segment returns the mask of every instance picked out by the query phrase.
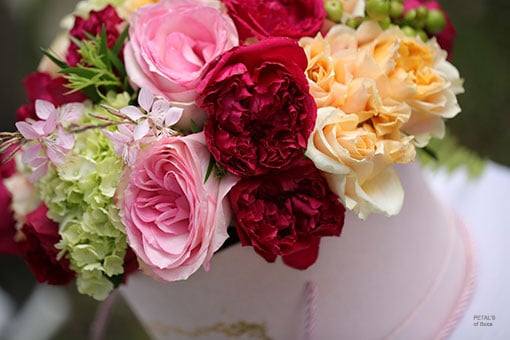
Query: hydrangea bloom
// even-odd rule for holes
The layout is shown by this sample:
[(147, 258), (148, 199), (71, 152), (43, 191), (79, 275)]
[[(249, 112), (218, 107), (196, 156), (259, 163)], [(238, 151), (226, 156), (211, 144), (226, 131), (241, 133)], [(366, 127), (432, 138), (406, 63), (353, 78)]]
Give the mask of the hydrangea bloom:
[(121, 226), (118, 209), (114, 205), (114, 194), (122, 164), (121, 160), (115, 153), (110, 142), (99, 130), (93, 129), (76, 135), (76, 142), (73, 156), (69, 157), (65, 164), (49, 171), (47, 176), (38, 182), (42, 197), (49, 209), (48, 216), (59, 223), (62, 240), (56, 245), (61, 251), (61, 256), (66, 256), (70, 261), (71, 267), (77, 274), (77, 284), (79, 292), (90, 295), (99, 300), (105, 299), (114, 287), (109, 278), (123, 273), (123, 261), (127, 246), (126, 237)]

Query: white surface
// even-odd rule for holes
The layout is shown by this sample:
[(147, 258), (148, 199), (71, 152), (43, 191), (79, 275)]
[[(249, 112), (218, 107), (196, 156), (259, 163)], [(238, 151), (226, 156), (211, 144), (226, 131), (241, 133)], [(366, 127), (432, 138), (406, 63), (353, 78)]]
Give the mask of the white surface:
[(0, 338), (8, 340), (50, 340), (58, 330), (67, 320), (69, 316), (70, 307), (68, 298), (64, 290), (60, 287), (44, 285), (37, 285), (28, 299), (19, 312), (11, 317), (7, 326), (0, 333)]
[(0, 288), (0, 338), (7, 328), (8, 324), (10, 321), (12, 317), (14, 310), (14, 306), (12, 301), (9, 295)]
[[(503, 340), (510, 339), (510, 195), (510, 169), (490, 162), (482, 176), (475, 180), (469, 180), (462, 169), (449, 176), (443, 172), (435, 173), (428, 173), (427, 178), (436, 194), (457, 211), (464, 220), (474, 242), (477, 254), (478, 270), (475, 292), (472, 301), (459, 325), (450, 339), (457, 340)], [(474, 325), (479, 321), (493, 324), (488, 326)]]

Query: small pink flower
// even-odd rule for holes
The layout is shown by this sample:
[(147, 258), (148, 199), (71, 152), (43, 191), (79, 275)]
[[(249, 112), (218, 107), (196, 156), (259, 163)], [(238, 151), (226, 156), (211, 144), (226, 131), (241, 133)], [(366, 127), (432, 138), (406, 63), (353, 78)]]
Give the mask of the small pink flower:
[(156, 137), (167, 134), (172, 136), (175, 132), (170, 128), (178, 122), (182, 115), (183, 110), (182, 108), (172, 107), (169, 101), (161, 97), (154, 96), (149, 90), (142, 88), (139, 93), (138, 100), (139, 105), (146, 113), (142, 112), (138, 107), (132, 106), (128, 106), (121, 109), (120, 112), (124, 114), (134, 122), (138, 123), (134, 131), (135, 140), (139, 140), (147, 136), (151, 127), (153, 131), (152, 135)]
[(207, 268), (212, 255), (228, 237), (226, 230), (230, 221), (230, 209), (225, 197), (237, 180), (228, 175), (219, 180), (213, 173), (204, 184), (210, 156), (202, 133), (179, 137), (168, 137), (157, 141), (140, 152), (134, 169), (126, 174), (124, 179), (128, 183), (126, 189), (118, 191), (125, 196), (120, 197), (122, 220), (125, 226), (129, 244), (142, 262), (141, 267), (150, 275), (160, 280), (171, 281), (186, 279), (203, 265)]
[(29, 178), (34, 182), (46, 174), (49, 161), (55, 164), (60, 164), (64, 162), (65, 156), (74, 146), (74, 136), (66, 132), (65, 128), (68, 124), (77, 120), (82, 116), (83, 108), (83, 103), (73, 103), (65, 104), (58, 109), (50, 102), (42, 100), (36, 100), (35, 105), (36, 115), (40, 120), (35, 121), (30, 119), (16, 123), (17, 129), (27, 142), (24, 149), (22, 160), (35, 169)]
[(106, 136), (112, 143), (114, 147), (115, 153), (122, 158), (124, 164), (129, 166), (133, 166), (136, 160), (137, 155), (140, 148), (140, 140), (136, 140), (132, 125), (127, 124), (123, 124), (118, 126), (118, 130), (114, 132), (105, 129), (103, 132)]
[(106, 129), (102, 131), (113, 144), (115, 152), (122, 157), (124, 163), (129, 166), (133, 166), (142, 144), (151, 142), (158, 138), (165, 136), (174, 136), (177, 132), (171, 128), (178, 122), (182, 115), (183, 109), (171, 106), (170, 102), (163, 98), (154, 96), (148, 89), (141, 89), (138, 98), (138, 102), (141, 108), (131, 105), (120, 109), (120, 113), (132, 122), (119, 125), (117, 131), (113, 132)]

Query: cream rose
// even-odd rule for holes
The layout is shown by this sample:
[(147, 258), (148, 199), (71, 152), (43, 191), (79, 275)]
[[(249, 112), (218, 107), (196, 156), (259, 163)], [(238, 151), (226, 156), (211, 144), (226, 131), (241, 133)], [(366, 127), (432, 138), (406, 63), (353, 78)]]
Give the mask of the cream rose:
[(384, 79), (386, 86), (379, 86), (384, 93), (398, 101), (406, 102), (411, 108), (411, 117), (401, 129), (407, 133), (415, 136), (415, 143), (419, 146), (425, 146), (432, 137), (442, 138), (444, 134), (444, 118), (452, 118), (461, 111), (457, 101), (456, 95), (463, 92), (462, 82), (458, 70), (446, 60), (447, 53), (442, 50), (434, 39), (424, 42), (418, 38), (405, 36), (399, 28), (394, 27), (383, 32), (370, 42), (360, 47), (361, 51), (372, 57), (374, 61), (385, 73), (386, 79)]
[(392, 146), (387, 142), (379, 141), (373, 128), (368, 124), (360, 124), (358, 116), (354, 114), (347, 114), (341, 110), (331, 107), (319, 109), (315, 129), (309, 139), (306, 154), (324, 174), (332, 191), (338, 194), (348, 209), (352, 210), (361, 218), (366, 218), (372, 211), (388, 215), (395, 215), (400, 211), (403, 201), (403, 190), (396, 174), (390, 166), (393, 162), (390, 156), (386, 155), (385, 148)]

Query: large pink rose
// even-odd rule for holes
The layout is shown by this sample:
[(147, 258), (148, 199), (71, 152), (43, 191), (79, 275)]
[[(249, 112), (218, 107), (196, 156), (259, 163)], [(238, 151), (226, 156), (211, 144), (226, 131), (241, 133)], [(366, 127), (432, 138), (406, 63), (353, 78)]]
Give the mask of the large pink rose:
[(125, 60), (127, 73), (132, 82), (139, 87), (149, 89), (153, 94), (161, 95), (172, 101), (189, 103), (194, 101), (196, 97), (196, 88), (199, 82), (203, 70), (207, 63), (223, 52), (238, 44), (238, 35), (234, 24), (230, 18), (219, 9), (206, 4), (206, 0), (164, 0), (158, 3), (140, 8), (132, 15), (130, 30), (130, 40), (125, 47)]
[(343, 227), (345, 210), (337, 195), (331, 192), (326, 181), (311, 161), (307, 159), (300, 159), (292, 168), (276, 174), (242, 179), (236, 184), (229, 195), (234, 216), (235, 226), (243, 246), (253, 246), (256, 252), (270, 262), (274, 262), (277, 256), (281, 256), (284, 263), (294, 268), (305, 269), (314, 263), (318, 257), (320, 238), (324, 236), (339, 236)]
[(289, 167), (295, 161), (303, 157), (308, 137), (313, 129), (317, 114), (316, 104), (309, 92), (309, 87), (304, 73), (307, 65), (306, 55), (296, 41), (286, 38), (269, 38), (251, 45), (238, 47), (226, 52), (212, 64), (198, 88), (197, 104), (207, 112), (208, 118), (204, 129), (209, 149), (216, 160), (228, 171), (238, 176), (254, 176)]
[(225, 4), (238, 29), (241, 40), (245, 40), (254, 37), (260, 40), (269, 37), (283, 36), (298, 39), (304, 36), (313, 36), (320, 30), (325, 18), (324, 0), (295, 0), (291, 1), (285, 0), (222, 0)]
[(136, 164), (129, 176), (128, 182), (121, 205), (122, 220), (126, 228), (129, 244), (142, 262), (141, 267), (147, 274), (165, 281), (172, 281), (186, 279), (202, 265), (207, 266), (214, 252), (221, 246), (228, 236), (227, 229), (230, 219), (230, 213), (228, 202), (225, 197), (230, 189), (235, 183), (235, 179), (228, 175), (219, 180), (213, 172), (204, 184), (210, 156), (205, 144), (203, 134), (193, 134), (185, 137), (174, 137), (163, 139), (141, 151)]

